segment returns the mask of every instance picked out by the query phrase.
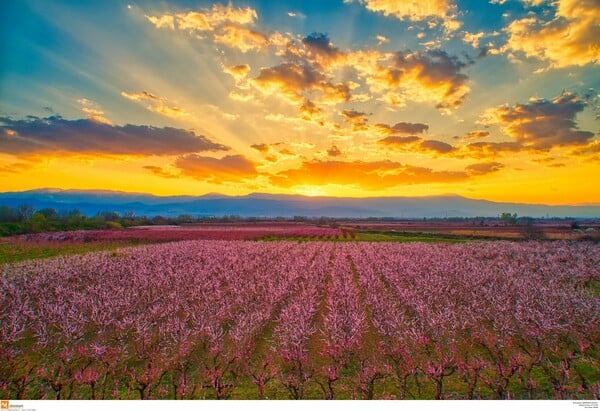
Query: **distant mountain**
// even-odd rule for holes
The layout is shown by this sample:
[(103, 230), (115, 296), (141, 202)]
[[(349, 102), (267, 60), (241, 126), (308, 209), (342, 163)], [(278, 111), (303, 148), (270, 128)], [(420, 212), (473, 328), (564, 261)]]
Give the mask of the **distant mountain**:
[(154, 216), (158, 215), (173, 216), (188, 214), (195, 216), (213, 216), (236, 215), (244, 217), (272, 217), (279, 216), (288, 217), (297, 216), (318, 217), (322, 216), (358, 218), (375, 217), (418, 218), (447, 217), (494, 217), (503, 212), (516, 213), (520, 216), (589, 218), (600, 217), (600, 205), (572, 206), (556, 206), (492, 202), (493, 201), (471, 199), (455, 195), (447, 195), (423, 197), (380, 197), (360, 198), (310, 197), (298, 195), (290, 195), (255, 193), (243, 196), (229, 196), (213, 193), (201, 196), (170, 196), (164, 197), (147, 194), (101, 190), (77, 190), (39, 189), (29, 191), (0, 193), (0, 204), (15, 207), (21, 204), (28, 204), (37, 209), (49, 207), (61, 210), (79, 209), (83, 214), (93, 215), (101, 211), (115, 211), (121, 213), (131, 211), (138, 215)]

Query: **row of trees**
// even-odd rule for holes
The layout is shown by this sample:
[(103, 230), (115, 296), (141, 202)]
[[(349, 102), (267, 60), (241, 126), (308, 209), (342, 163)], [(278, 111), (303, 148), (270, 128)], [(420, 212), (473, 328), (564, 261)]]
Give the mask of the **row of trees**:
[(112, 211), (102, 211), (91, 217), (83, 215), (79, 209), (63, 210), (57, 210), (53, 208), (44, 208), (37, 210), (30, 205), (24, 204), (16, 207), (0, 206), (0, 235), (9, 235), (50, 231), (89, 229), (117, 228), (151, 223), (153, 222), (145, 217), (136, 217), (133, 212), (127, 212), (122, 215)]

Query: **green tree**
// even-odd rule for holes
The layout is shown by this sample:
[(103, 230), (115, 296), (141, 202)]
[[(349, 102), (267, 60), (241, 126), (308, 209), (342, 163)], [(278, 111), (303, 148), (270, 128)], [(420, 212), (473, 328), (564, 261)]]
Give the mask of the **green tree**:
[(512, 213), (503, 212), (500, 216), (500, 220), (506, 224), (508, 224), (513, 225), (517, 223), (517, 219), (518, 219), (517, 213), (511, 214)]

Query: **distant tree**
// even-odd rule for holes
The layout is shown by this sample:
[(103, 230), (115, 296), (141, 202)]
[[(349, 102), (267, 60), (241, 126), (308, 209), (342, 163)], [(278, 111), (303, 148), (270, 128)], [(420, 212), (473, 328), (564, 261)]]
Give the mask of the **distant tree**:
[(17, 210), (5, 205), (0, 207), (0, 222), (15, 222), (19, 221), (20, 217), (17, 211)]
[(545, 234), (541, 228), (535, 224), (534, 218), (527, 217), (522, 219), (521, 227), (521, 231), (522, 235), (525, 239), (536, 240), (540, 240), (545, 238)]
[(511, 214), (512, 213), (503, 212), (500, 216), (500, 220), (506, 224), (508, 224), (513, 225), (517, 223), (517, 219), (518, 219), (517, 213)]
[(27, 223), (27, 227), (29, 232), (41, 232), (47, 229), (47, 222), (45, 216), (41, 212), (36, 212), (28, 219)]
[(68, 218), (79, 219), (82, 217), (82, 214), (80, 210), (75, 208), (75, 209), (70, 210), (67, 215)]
[(106, 221), (115, 221), (120, 219), (120, 214), (114, 211), (102, 211), (98, 213), (98, 215), (103, 217)]
[(28, 204), (20, 204), (16, 209), (17, 212), (21, 221), (28, 221), (33, 215), (35, 211), (34, 207)]
[(41, 214), (48, 220), (54, 219), (58, 219), (59, 218), (59, 214), (56, 209), (52, 208), (44, 208), (36, 212)]
[(177, 217), (176, 222), (177, 224), (181, 224), (190, 223), (194, 222), (194, 217), (188, 214), (181, 214)]

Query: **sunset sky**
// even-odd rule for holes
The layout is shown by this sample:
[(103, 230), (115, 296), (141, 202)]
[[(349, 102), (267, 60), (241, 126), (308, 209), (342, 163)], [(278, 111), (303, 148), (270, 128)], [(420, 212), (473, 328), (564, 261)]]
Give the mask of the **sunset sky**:
[(18, 1), (0, 1), (0, 191), (18, 191), (44, 187), (117, 190), (161, 195), (218, 193), (240, 195), (256, 192), (338, 196), (421, 196), (453, 193), (472, 198), (546, 204), (600, 204), (600, 3), (596, 0), (326, 0), (209, 2), (205, 1)]

